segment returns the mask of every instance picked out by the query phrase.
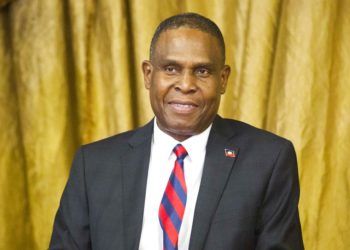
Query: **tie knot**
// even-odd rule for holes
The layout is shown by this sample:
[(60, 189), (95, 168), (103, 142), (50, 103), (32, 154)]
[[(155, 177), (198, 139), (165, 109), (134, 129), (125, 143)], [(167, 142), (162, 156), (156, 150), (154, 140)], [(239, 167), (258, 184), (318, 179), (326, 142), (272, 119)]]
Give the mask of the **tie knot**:
[(181, 144), (177, 144), (174, 148), (173, 151), (178, 159), (179, 159), (183, 160), (188, 154), (186, 150)]

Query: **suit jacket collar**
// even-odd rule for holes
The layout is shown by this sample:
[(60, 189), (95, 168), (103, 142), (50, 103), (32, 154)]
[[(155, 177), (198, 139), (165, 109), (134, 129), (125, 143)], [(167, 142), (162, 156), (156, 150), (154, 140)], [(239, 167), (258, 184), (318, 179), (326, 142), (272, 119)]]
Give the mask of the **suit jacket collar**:
[(146, 141), (147, 141), (151, 142), (153, 133), (153, 129), (154, 119), (153, 119), (144, 126), (136, 130), (132, 137), (128, 140), (130, 146), (133, 147), (138, 146), (138, 145), (143, 143)]

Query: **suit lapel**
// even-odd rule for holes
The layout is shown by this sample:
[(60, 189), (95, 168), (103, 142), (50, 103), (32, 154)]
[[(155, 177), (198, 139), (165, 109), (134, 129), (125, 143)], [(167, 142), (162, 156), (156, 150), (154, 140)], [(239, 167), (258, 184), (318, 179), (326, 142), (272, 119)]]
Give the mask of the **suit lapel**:
[(122, 157), (123, 181), (123, 219), (126, 249), (138, 249), (141, 234), (142, 226), (144, 205), (148, 171), (153, 130), (153, 120), (135, 133), (129, 141), (129, 148), (126, 153)]
[[(210, 225), (213, 216), (215, 212), (229, 177), (238, 152), (238, 148), (235, 148), (230, 139), (233, 137), (234, 131), (230, 128), (225, 127), (225, 123), (224, 120), (217, 116), (213, 124), (208, 140), (202, 178), (196, 204), (192, 228), (190, 243), (189, 249), (203, 249), (205, 241)], [(225, 149), (235, 150), (235, 157), (226, 156)]]

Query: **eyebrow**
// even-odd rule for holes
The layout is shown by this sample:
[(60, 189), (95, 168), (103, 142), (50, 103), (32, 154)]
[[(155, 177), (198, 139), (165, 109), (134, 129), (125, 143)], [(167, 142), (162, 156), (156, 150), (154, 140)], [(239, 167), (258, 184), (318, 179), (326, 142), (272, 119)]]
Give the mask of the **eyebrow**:
[[(193, 68), (205, 67), (213, 69), (217, 67), (216, 66), (215, 64), (211, 62), (204, 61), (202, 62), (198, 62), (193, 64)], [(180, 62), (175, 60), (169, 59), (161, 59), (160, 61), (159, 59), (159, 64), (162, 65), (179, 65), (182, 63)]]

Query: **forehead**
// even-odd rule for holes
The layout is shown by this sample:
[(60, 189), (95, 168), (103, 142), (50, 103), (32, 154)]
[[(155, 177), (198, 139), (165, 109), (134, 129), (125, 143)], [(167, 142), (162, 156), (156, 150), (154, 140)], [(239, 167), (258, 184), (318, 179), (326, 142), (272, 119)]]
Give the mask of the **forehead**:
[(184, 27), (182, 27), (175, 29), (169, 29), (161, 33), (156, 43), (154, 52), (155, 59), (164, 59), (182, 61), (180, 60), (186, 61), (191, 60), (204, 61), (209, 62), (218, 63), (222, 60), (221, 50), (219, 44), (218, 39), (212, 35), (206, 32), (196, 29)]

